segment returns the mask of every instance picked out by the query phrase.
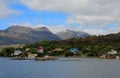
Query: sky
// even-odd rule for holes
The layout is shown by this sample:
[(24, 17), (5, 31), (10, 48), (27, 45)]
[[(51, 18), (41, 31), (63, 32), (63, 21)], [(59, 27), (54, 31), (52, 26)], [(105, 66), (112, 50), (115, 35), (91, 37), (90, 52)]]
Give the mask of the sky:
[(0, 0), (0, 30), (3, 30), (9, 27), (14, 25), (18, 25), (32, 27), (40, 27), (45, 26), (49, 28), (52, 32), (56, 33), (65, 29), (69, 29), (77, 31), (83, 31), (93, 35), (103, 35), (112, 33), (116, 33), (120, 32), (120, 0)]

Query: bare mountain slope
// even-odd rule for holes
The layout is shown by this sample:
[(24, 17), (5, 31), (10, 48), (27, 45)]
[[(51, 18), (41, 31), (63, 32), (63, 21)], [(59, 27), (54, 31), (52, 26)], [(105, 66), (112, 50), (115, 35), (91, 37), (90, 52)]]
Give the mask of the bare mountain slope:
[(13, 27), (9, 27), (9, 28), (5, 30), (1, 30), (0, 33), (0, 45), (16, 44), (18, 44), (31, 43), (43, 40), (58, 40), (62, 39), (60, 38), (54, 34), (47, 28), (46, 27), (32, 28), (20, 26), (11, 26)]

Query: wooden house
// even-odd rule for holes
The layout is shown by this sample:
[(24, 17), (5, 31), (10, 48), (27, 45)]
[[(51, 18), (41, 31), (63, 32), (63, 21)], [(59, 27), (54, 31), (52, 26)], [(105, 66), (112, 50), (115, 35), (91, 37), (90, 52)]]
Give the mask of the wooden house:
[(60, 48), (56, 48), (52, 50), (54, 51), (52, 52), (58, 52), (63, 50)]
[(29, 59), (33, 59), (39, 55), (35, 54), (28, 52), (30, 53), (27, 53)]

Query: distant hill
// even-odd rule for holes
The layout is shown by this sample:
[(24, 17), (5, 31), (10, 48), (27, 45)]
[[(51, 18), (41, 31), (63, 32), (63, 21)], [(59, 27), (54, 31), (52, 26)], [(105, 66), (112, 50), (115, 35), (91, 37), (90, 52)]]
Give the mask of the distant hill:
[(57, 33), (58, 36), (62, 39), (77, 38), (81, 38), (80, 37), (84, 38), (85, 37), (90, 36), (88, 33), (80, 31), (74, 31), (66, 29), (62, 31)]
[(15, 25), (17, 26), (12, 26), (5, 30), (0, 30), (0, 45), (4, 45), (15, 44), (19, 44), (32, 43), (37, 42), (43, 40), (61, 40), (61, 38), (52, 33), (49, 29), (45, 27), (33, 28), (26, 27), (22, 26), (19, 26)]

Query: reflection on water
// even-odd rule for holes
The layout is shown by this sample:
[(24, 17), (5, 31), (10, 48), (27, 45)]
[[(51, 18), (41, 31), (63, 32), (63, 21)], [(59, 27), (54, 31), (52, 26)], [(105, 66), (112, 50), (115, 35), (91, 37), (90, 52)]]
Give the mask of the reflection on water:
[(59, 58), (58, 60), (54, 61), (42, 61), (26, 60), (21, 61), (19, 60), (10, 60), (7, 58), (0, 58), (0, 78), (120, 78), (120, 60), (113, 60), (97, 59), (81, 58)]

